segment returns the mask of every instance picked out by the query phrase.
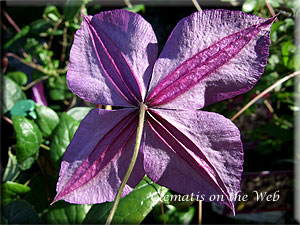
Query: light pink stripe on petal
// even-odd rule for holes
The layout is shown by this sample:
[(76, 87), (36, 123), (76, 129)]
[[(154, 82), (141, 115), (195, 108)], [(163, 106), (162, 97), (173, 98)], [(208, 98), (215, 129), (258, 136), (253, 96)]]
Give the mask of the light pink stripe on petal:
[(198, 111), (153, 110), (154, 114), (152, 112), (153, 118), (145, 128), (146, 135), (144, 152), (145, 162), (145, 172), (154, 181), (182, 194), (206, 195), (205, 200), (210, 201), (209, 196), (214, 195), (223, 195), (223, 199), (219, 203), (225, 204), (234, 210), (234, 199), (231, 198), (240, 190), (240, 179), (242, 171), (243, 155), (239, 131), (231, 121), (218, 114)]
[[(68, 148), (61, 165), (60, 177), (57, 186), (57, 195), (54, 201), (62, 199), (72, 203), (83, 204), (88, 204), (99, 203), (107, 201), (112, 201), (127, 170), (134, 147), (135, 134), (137, 123), (137, 115), (135, 110), (127, 109), (115, 111), (93, 109), (83, 121), (80, 126)], [(143, 157), (140, 155), (137, 163), (134, 169), (134, 173), (131, 177), (123, 193), (125, 195), (129, 193), (138, 183), (144, 176), (143, 166)], [(92, 128), (94, 133), (85, 131)]]
[(44, 94), (43, 86), (42, 82), (39, 82), (33, 86), (32, 89), (32, 99), (37, 103), (41, 105), (48, 106), (46, 98)]
[(171, 108), (182, 109), (186, 108), (198, 109), (212, 103), (226, 99), (245, 92), (251, 89), (255, 84), (261, 75), (268, 55), (270, 27), (275, 18), (265, 19), (240, 12), (223, 10), (206, 10), (192, 14), (178, 23), (171, 35), (154, 67), (153, 77), (151, 81), (147, 101), (153, 107)]
[(158, 50), (157, 45), (157, 40), (154, 32), (150, 24), (142, 17), (138, 14), (130, 12), (126, 10), (112, 10), (114, 11), (103, 12), (94, 16), (91, 21), (99, 36), (101, 37), (108, 48), (116, 63), (119, 67), (121, 73), (132, 92), (138, 95), (137, 91), (139, 91), (143, 101), (145, 96), (147, 87), (157, 55)]
[[(107, 36), (103, 34), (102, 30), (98, 33), (92, 25), (88, 17), (84, 15), (85, 20), (88, 25), (90, 37), (92, 41), (98, 60), (105, 74), (111, 82), (120, 93), (126, 100), (130, 104), (137, 105), (141, 98), (139, 92), (135, 93), (138, 94), (135, 96), (132, 91), (126, 83), (130, 81), (126, 81), (120, 71), (123, 68), (119, 68), (116, 63), (120, 66), (121, 63), (117, 62), (113, 59), (111, 54), (109, 53), (109, 49), (114, 47), (114, 43), (109, 43), (106, 45), (104, 45), (103, 40), (105, 37), (107, 40)], [(135, 75), (129, 74), (128, 75), (128, 71), (122, 71), (124, 75), (126, 74), (130, 77)], [(116, 53), (114, 57), (120, 56)], [(120, 50), (114, 50), (115, 51), (120, 52)], [(102, 36), (102, 38), (99, 37)]]
[(143, 101), (157, 54), (157, 41), (151, 25), (143, 19), (140, 15), (124, 10), (112, 10), (114, 11), (102, 12), (94, 16), (85, 16), (85, 20), (82, 24), (80, 29), (76, 32), (73, 45), (71, 49), (69, 66), (67, 76), (67, 82), (70, 89), (77, 95), (85, 100), (95, 104), (121, 106), (130, 107), (138, 105), (138, 101)]

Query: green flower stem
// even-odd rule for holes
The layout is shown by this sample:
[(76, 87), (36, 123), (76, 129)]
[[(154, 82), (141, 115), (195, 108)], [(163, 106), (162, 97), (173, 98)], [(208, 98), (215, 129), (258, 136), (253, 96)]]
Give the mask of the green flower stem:
[(115, 214), (124, 188), (131, 174), (135, 164), (138, 154), (141, 142), (143, 131), (145, 114), (146, 110), (146, 105), (142, 103), (140, 105), (139, 120), (137, 129), (136, 142), (130, 164), (118, 191), (117, 195), (116, 195), (114, 203), (107, 219), (106, 224), (106, 225), (110, 225)]

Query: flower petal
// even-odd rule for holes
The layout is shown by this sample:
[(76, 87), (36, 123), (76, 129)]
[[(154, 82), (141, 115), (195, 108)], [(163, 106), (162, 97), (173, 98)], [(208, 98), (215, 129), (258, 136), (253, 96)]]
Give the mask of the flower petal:
[[(85, 204), (90, 204), (101, 203), (107, 201), (113, 201), (123, 178), (128, 168), (134, 147), (138, 116), (136, 109), (110, 110), (95, 109), (90, 111), (86, 118), (82, 121), (75, 135), (67, 149), (62, 162), (61, 167), (59, 180), (57, 186), (57, 195), (54, 200), (55, 201), (62, 199), (70, 203)], [(140, 151), (136, 164), (129, 180), (125, 187), (122, 195), (125, 196), (137, 185), (144, 176), (142, 151)]]
[(275, 18), (266, 19), (236, 11), (220, 10), (205, 10), (195, 13), (180, 21), (173, 31), (166, 44), (154, 67), (153, 77), (150, 84), (147, 100), (151, 107), (158, 106), (165, 108), (181, 108), (198, 109), (215, 102), (230, 98), (250, 90), (255, 84), (262, 74), (267, 61), (268, 51), (270, 43), (269, 39), (270, 27)]
[(95, 104), (99, 104), (121, 106), (129, 106), (136, 105), (144, 99), (146, 89), (157, 54), (157, 41), (151, 25), (139, 15), (125, 10), (112, 10), (114, 11), (102, 12), (94, 16), (85, 16), (80, 29), (76, 33), (70, 56), (70, 62), (67, 75), (67, 80), (69, 88), (80, 97)]
[(32, 99), (37, 103), (41, 105), (48, 106), (46, 98), (44, 94), (43, 84), (41, 81), (39, 82), (32, 87)]
[[(147, 175), (155, 182), (182, 194), (186, 194), (203, 195), (205, 201), (217, 201), (222, 204), (225, 204), (234, 210), (234, 200), (232, 197), (240, 190), (240, 179), (242, 171), (243, 155), (242, 147), (239, 130), (231, 121), (218, 114), (200, 111), (186, 111), (164, 110), (150, 110), (147, 116), (147, 123), (145, 127), (144, 168)], [(223, 199), (214, 200), (209, 197), (213, 195), (222, 195)]]

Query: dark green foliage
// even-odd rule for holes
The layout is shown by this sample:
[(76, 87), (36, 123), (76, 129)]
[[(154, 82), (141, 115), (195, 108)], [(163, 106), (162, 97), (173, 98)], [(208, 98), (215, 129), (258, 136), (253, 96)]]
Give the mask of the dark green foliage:
[[(140, 224), (143, 220), (152, 209), (160, 200), (161, 196), (163, 196), (167, 191), (167, 189), (158, 185), (154, 183), (148, 178), (145, 177), (135, 189), (127, 196), (121, 199), (116, 213), (112, 222), (112, 224)], [(99, 204), (93, 205), (93, 206), (87, 215), (84, 221), (84, 224), (99, 224), (105, 223), (111, 208), (113, 204), (111, 201), (107, 203)]]
[(9, 224), (41, 224), (42, 222), (38, 215), (27, 201), (20, 199), (19, 199), (10, 203), (6, 206), (2, 208), (3, 212), (2, 216), (4, 217), (5, 221)]
[(22, 86), (26, 84), (28, 79), (26, 74), (24, 72), (18, 71), (14, 71), (16, 72), (10, 72), (5, 75), (12, 80), (17, 84), (20, 86)]
[[(6, 145), (2, 149), (4, 157), (1, 162), (3, 167), (1, 188), (2, 214), (1, 222), (12, 224), (93, 224), (104, 223), (112, 206), (110, 202), (93, 205), (77, 205), (59, 201), (49, 206), (56, 193), (55, 189), (62, 157), (80, 123), (94, 106), (79, 99), (67, 87), (66, 76), (69, 54), (75, 32), (80, 26), (82, 17), (80, 13), (89, 14), (98, 13), (100, 5), (90, 4), (88, 0), (67, 0), (64, 6), (49, 5), (37, 9), (41, 16), (28, 17), (33, 19), (23, 25), (24, 14), (19, 23), (21, 32), (16, 32), (7, 21), (4, 22), (7, 28), (3, 38), (3, 50), (9, 61), (6, 74), (2, 77), (2, 88), (1, 113), (7, 121), (12, 121), (11, 132), (2, 129), (3, 140)], [(291, 79), (276, 88), (257, 102), (242, 115), (234, 121), (241, 130), (245, 152), (245, 172), (272, 170), (288, 170), (293, 168), (293, 123), (293, 112), (300, 109), (295, 105), (294, 80)], [(236, 114), (243, 106), (261, 92), (282, 78), (300, 68), (300, 57), (296, 54), (296, 48), (294, 40), (295, 18), (298, 13), (299, 5), (298, 1), (276, 0), (267, 0), (275, 12), (282, 12), (272, 27), (270, 53), (264, 74), (253, 90), (241, 96), (208, 107), (204, 110), (217, 112), (229, 118)], [(193, 200), (181, 202), (177, 201), (161, 201), (161, 197), (171, 195), (170, 191), (154, 183), (145, 177), (137, 187), (127, 196), (121, 199), (113, 223), (153, 223), (182, 224), (197, 223), (198, 202)], [(166, 30), (170, 30), (171, 24), (160, 25), (165, 19), (153, 16), (156, 9), (148, 9), (141, 3), (124, 9), (140, 13), (146, 13), (146, 18), (152, 17), (153, 25), (161, 28), (162, 36), (168, 36)], [(241, 10), (264, 17), (272, 17), (265, 0), (246, 0)], [(49, 107), (32, 102), (32, 86), (40, 81), (45, 92), (40, 94), (46, 97)], [(210, 207), (204, 205), (204, 222), (215, 223), (233, 222), (213, 213)], [(292, 206), (292, 196), (287, 203)], [(166, 10), (162, 10), (161, 17), (165, 15)], [(178, 21), (172, 21), (175, 25)]]
[(27, 186), (17, 183), (9, 181), (7, 181), (1, 185), (1, 193), (3, 197), (2, 200), (3, 206), (7, 205), (9, 203), (15, 199), (18, 195), (23, 194), (31, 190), (30, 189), (28, 186)]
[(5, 76), (3, 78), (2, 89), (4, 92), (2, 97), (1, 112), (4, 113), (5, 113), (11, 109), (15, 104), (21, 100), (26, 99), (26, 97), (24, 93), (21, 89), (14, 81), (9, 78)]
[(54, 129), (55, 129), (59, 122), (59, 118), (56, 112), (50, 108), (42, 105), (36, 104), (36, 111), (37, 117), (35, 121), (38, 126), (45, 137), (49, 137), (52, 133)]
[(16, 157), (20, 167), (23, 170), (29, 169), (34, 161), (38, 156), (38, 151), (42, 142), (42, 133), (34, 122), (22, 116), (13, 116), (12, 118), (14, 129), (16, 133), (16, 137), (17, 141), (16, 146)]
[(60, 122), (57, 127), (54, 133), (51, 143), (51, 147), (50, 156), (54, 164), (59, 168), (61, 160), (62, 157), (67, 147), (74, 135), (79, 125), (79, 122), (74, 119), (69, 115), (65, 113), (63, 113), (61, 117)]

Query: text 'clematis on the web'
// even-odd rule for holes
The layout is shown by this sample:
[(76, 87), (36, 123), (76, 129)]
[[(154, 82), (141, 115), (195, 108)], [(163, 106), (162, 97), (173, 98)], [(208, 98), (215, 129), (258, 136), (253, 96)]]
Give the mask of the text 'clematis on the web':
[(158, 58), (157, 40), (151, 25), (139, 15), (125, 10), (115, 10), (85, 17), (80, 28), (76, 33), (71, 51), (67, 79), (69, 88), (82, 99), (95, 104), (116, 106), (123, 108), (116, 110), (92, 109), (81, 123), (63, 158), (57, 188), (57, 195), (54, 201), (61, 199), (71, 203), (90, 204), (113, 201), (129, 166), (134, 151), (140, 112), (144, 111), (142, 135), (136, 162), (130, 177), (123, 190), (122, 196), (129, 194), (145, 175), (156, 183), (182, 194), (196, 194), (206, 196), (204, 200), (209, 201), (209, 196), (218, 194), (226, 197), (219, 203), (229, 206), (234, 212), (234, 197), (239, 191), (243, 160), (243, 151), (239, 130), (230, 120), (216, 113), (197, 110), (213, 103), (230, 98), (248, 91), (254, 86), (262, 74), (266, 65), (270, 42), (269, 37), (271, 25), (275, 18), (267, 19), (237, 11), (219, 10), (203, 10), (181, 20), (171, 34)]

